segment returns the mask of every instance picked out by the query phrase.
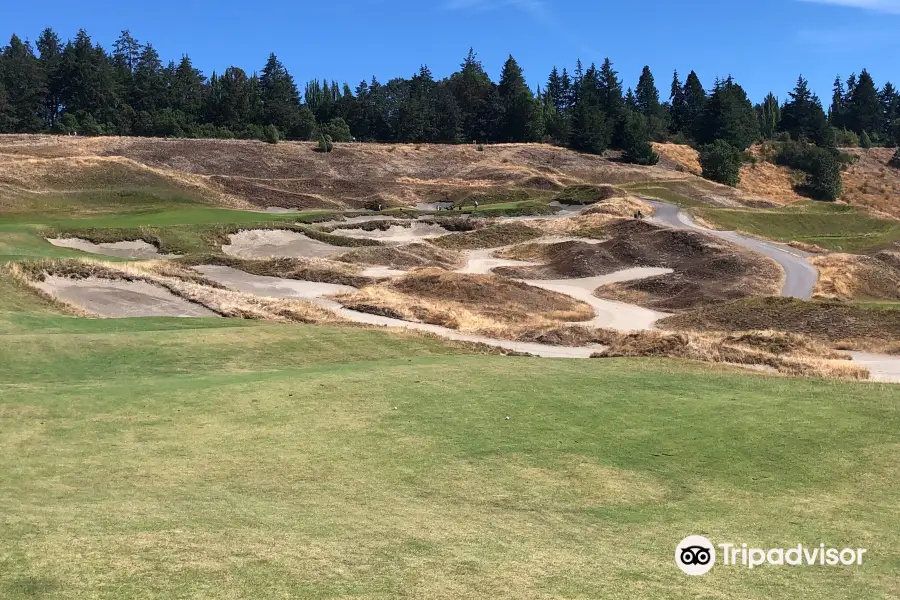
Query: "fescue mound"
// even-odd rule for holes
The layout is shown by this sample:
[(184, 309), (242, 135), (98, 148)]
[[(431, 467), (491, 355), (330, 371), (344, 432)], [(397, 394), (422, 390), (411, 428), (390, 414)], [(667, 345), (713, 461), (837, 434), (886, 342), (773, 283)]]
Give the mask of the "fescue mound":
[(786, 298), (752, 298), (744, 300), (709, 306), (694, 311), (664, 319), (659, 324), (659, 328), (682, 330), (732, 332), (776, 328), (782, 331), (807, 335), (812, 338), (839, 348), (862, 350), (877, 350), (900, 354), (900, 308), (870, 306), (838, 301), (825, 301), (807, 302)]
[(869, 379), (869, 372), (865, 369), (847, 362), (831, 362), (849, 360), (849, 356), (830, 350), (800, 335), (768, 331), (743, 332), (732, 335), (716, 335), (651, 331), (621, 334), (611, 331), (606, 342), (607, 348), (595, 354), (596, 358), (623, 357), (676, 357), (715, 363), (728, 363), (773, 369), (785, 375), (830, 377), (848, 379)]
[(635, 304), (662, 311), (677, 311), (748, 296), (774, 294), (780, 289), (781, 271), (772, 261), (700, 233), (662, 228), (643, 221), (618, 218), (602, 228), (602, 234), (610, 238), (599, 243), (572, 241), (555, 244), (527, 244), (499, 253), (502, 258), (545, 263), (538, 267), (506, 267), (497, 269), (496, 273), (522, 279), (551, 279), (593, 277), (636, 266), (670, 268), (676, 272), (664, 276), (605, 286), (598, 291), (601, 297)]
[(254, 275), (292, 279), (315, 282), (360, 287), (372, 282), (370, 278), (359, 275), (360, 267), (348, 263), (322, 259), (299, 259), (281, 258), (257, 260), (249, 260), (228, 256), (212, 254), (208, 255), (200, 255), (178, 261), (183, 264), (196, 265), (211, 265), (231, 267)]
[(823, 298), (857, 300), (883, 300), (896, 301), (900, 300), (900, 253), (884, 251), (873, 256), (863, 256), (847, 254), (831, 254), (814, 258), (810, 261), (819, 269), (820, 277), (814, 293), (816, 297)]
[(420, 243), (394, 247), (372, 247), (360, 248), (344, 253), (335, 259), (347, 263), (375, 266), (386, 266), (399, 269), (406, 269), (430, 267), (449, 269), (457, 268), (463, 264), (462, 256), (455, 251), (437, 247), (428, 243)]
[(460, 274), (436, 269), (425, 269), (410, 273), (397, 279), (365, 287), (355, 293), (342, 295), (337, 298), (344, 306), (355, 310), (443, 326), (464, 331), (478, 332), (515, 340), (515, 331), (525, 326), (548, 326), (554, 323), (587, 321), (594, 316), (593, 310), (586, 304), (564, 295), (493, 276)]
[(430, 242), (442, 248), (456, 250), (495, 248), (520, 243), (541, 237), (542, 233), (534, 228), (517, 222), (512, 222), (493, 225), (484, 228), (466, 232), (452, 234), (434, 239)]

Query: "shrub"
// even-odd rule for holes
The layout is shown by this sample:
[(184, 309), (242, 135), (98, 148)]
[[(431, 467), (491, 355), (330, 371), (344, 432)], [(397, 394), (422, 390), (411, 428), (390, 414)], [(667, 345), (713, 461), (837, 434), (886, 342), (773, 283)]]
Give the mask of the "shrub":
[(349, 142), (353, 140), (349, 127), (344, 119), (340, 117), (336, 117), (323, 124), (319, 125), (317, 129), (319, 136), (325, 136), (330, 137), (333, 142)]
[(872, 148), (873, 143), (869, 135), (866, 131), (863, 131), (860, 137), (859, 147), (866, 149)]
[(845, 129), (834, 129), (835, 138), (835, 142), (838, 147), (858, 147), (860, 144), (860, 138), (855, 132)]
[(623, 150), (622, 159), (626, 162), (642, 165), (656, 165), (659, 161), (659, 156), (653, 149), (649, 141), (649, 137), (647, 121), (642, 115), (633, 112), (626, 115), (623, 134)]
[(841, 167), (841, 161), (835, 152), (826, 149), (816, 148), (810, 163), (807, 180), (807, 186), (811, 196), (817, 199), (827, 201), (835, 201), (840, 195), (842, 190)]
[(841, 170), (845, 160), (844, 155), (834, 149), (822, 148), (802, 142), (790, 142), (782, 145), (776, 158), (776, 164), (782, 165), (804, 171), (807, 175), (805, 184), (801, 188), (813, 198), (828, 201), (835, 201), (842, 191)]
[(334, 144), (330, 135), (320, 135), (318, 143), (318, 152), (329, 153), (333, 151)]
[(792, 138), (788, 132), (782, 132), (777, 135), (776, 140), (776, 141), (783, 142), (790, 142)]
[(741, 151), (720, 139), (711, 144), (700, 147), (700, 159), (703, 177), (735, 188), (740, 183)]
[(281, 136), (280, 132), (276, 126), (270, 123), (264, 130), (263, 135), (263, 140), (268, 143), (273, 144), (277, 144), (281, 140)]
[(900, 169), (900, 148), (898, 148), (892, 157), (888, 162), (888, 166), (895, 168)]
[(476, 151), (481, 152), (485, 151), (484, 150), (484, 145), (480, 143), (476, 145)]

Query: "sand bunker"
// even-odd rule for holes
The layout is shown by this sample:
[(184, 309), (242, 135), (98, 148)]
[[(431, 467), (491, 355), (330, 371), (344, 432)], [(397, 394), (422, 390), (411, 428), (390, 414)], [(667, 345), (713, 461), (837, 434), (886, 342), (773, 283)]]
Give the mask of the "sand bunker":
[(607, 284), (638, 280), (671, 273), (672, 269), (660, 268), (643, 268), (639, 267), (623, 270), (606, 275), (584, 278), (556, 280), (525, 280), (528, 285), (564, 294), (588, 304), (594, 309), (596, 316), (590, 321), (580, 324), (586, 326), (613, 329), (623, 331), (652, 329), (657, 321), (669, 315), (664, 313), (629, 304), (601, 299), (595, 296), (593, 292), (598, 288)]
[(501, 267), (510, 267), (537, 266), (539, 263), (515, 260), (510, 260), (494, 258), (495, 249), (481, 249), (479, 250), (471, 250), (466, 252), (466, 263), (464, 267), (455, 272), (465, 274), (490, 274), (493, 269)]
[(48, 240), (52, 245), (97, 254), (122, 258), (141, 259), (155, 259), (174, 258), (178, 256), (174, 254), (161, 254), (156, 247), (142, 240), (130, 241), (122, 241), (111, 243), (102, 243), (96, 244), (92, 242), (78, 238), (57, 238)]
[(350, 286), (288, 279), (275, 277), (253, 275), (240, 270), (225, 266), (202, 265), (193, 268), (206, 277), (232, 290), (252, 294), (263, 297), (304, 299), (309, 300), (332, 294), (352, 292), (356, 289)]
[(286, 230), (247, 230), (228, 236), (231, 243), (222, 247), (223, 252), (228, 255), (246, 259), (285, 258), (326, 258), (346, 253), (349, 249), (345, 247), (334, 246), (314, 240), (300, 233)]
[(202, 306), (185, 300), (160, 287), (141, 281), (114, 280), (97, 278), (73, 279), (56, 276), (47, 276), (44, 281), (34, 284), (41, 290), (54, 296), (67, 303), (103, 317), (121, 318), (130, 317), (214, 317), (219, 315)]
[(391, 243), (413, 243), (421, 240), (440, 237), (452, 232), (436, 224), (414, 222), (408, 227), (398, 225), (389, 227), (385, 229), (376, 229), (370, 230), (346, 228), (335, 229), (332, 233), (343, 237), (361, 239), (371, 239)]

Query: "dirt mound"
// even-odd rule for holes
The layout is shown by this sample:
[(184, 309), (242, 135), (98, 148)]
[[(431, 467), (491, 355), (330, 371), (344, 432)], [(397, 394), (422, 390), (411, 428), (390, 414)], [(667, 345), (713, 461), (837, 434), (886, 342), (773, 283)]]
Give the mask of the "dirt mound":
[(813, 258), (810, 262), (819, 269), (820, 277), (813, 296), (820, 298), (871, 300), (900, 300), (900, 255), (892, 252), (880, 252), (875, 257), (846, 254), (831, 254)]
[(890, 351), (900, 353), (900, 309), (877, 307), (834, 301), (804, 302), (787, 298), (752, 298), (743, 300), (704, 307), (694, 311), (664, 319), (658, 324), (661, 328), (681, 330), (735, 332), (771, 328), (775, 326), (778, 330), (807, 335), (817, 340), (830, 343), (836, 347), (848, 349)]
[(442, 248), (456, 250), (494, 248), (520, 243), (541, 237), (542, 233), (533, 228), (518, 222), (511, 222), (494, 225), (468, 232), (456, 233), (433, 239), (432, 243)]
[(365, 287), (354, 293), (336, 297), (346, 308), (421, 322), (508, 339), (515, 339), (523, 325), (548, 326), (554, 323), (587, 321), (595, 314), (589, 306), (568, 296), (488, 275), (468, 275), (427, 268), (394, 280)]
[(887, 165), (895, 150), (889, 148), (841, 149), (855, 158), (855, 162), (849, 165), (842, 175), (843, 189), (842, 199), (855, 206), (863, 206), (900, 219), (900, 171)]
[(436, 267), (447, 269), (453, 269), (462, 265), (463, 260), (460, 254), (454, 251), (436, 247), (430, 244), (421, 243), (407, 245), (399, 247), (371, 247), (355, 249), (338, 256), (336, 260), (348, 263), (377, 266), (384, 266), (401, 269)]
[(780, 283), (781, 273), (777, 265), (768, 260), (701, 233), (663, 228), (638, 220), (615, 220), (606, 225), (603, 231), (610, 238), (599, 243), (572, 241), (555, 244), (526, 244), (498, 253), (501, 258), (545, 263), (537, 267), (502, 267), (495, 270), (498, 274), (519, 279), (549, 279), (594, 277), (637, 266), (674, 269), (674, 274), (609, 285), (597, 290), (600, 297), (634, 304), (661, 311), (676, 311), (748, 296), (775, 293)]
[(677, 357), (707, 362), (736, 364), (774, 370), (789, 375), (831, 377), (850, 379), (869, 379), (869, 374), (867, 370), (851, 364), (829, 362), (848, 357), (833, 352), (801, 336), (765, 331), (759, 331), (735, 335), (708, 335), (661, 332), (640, 332), (625, 334), (610, 333), (606, 349), (596, 354), (596, 358), (619, 357)]

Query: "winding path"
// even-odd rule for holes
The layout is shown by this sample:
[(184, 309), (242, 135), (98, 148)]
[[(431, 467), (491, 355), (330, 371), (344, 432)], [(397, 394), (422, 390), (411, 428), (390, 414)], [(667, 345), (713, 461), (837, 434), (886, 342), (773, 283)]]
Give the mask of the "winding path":
[(818, 270), (806, 260), (814, 255), (783, 244), (761, 240), (731, 231), (720, 231), (701, 227), (685, 212), (675, 205), (643, 197), (656, 210), (650, 221), (664, 226), (678, 229), (699, 231), (725, 240), (773, 259), (781, 266), (785, 274), (785, 278), (781, 296), (807, 300), (811, 299), (818, 279)]

